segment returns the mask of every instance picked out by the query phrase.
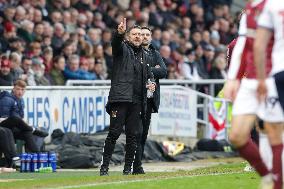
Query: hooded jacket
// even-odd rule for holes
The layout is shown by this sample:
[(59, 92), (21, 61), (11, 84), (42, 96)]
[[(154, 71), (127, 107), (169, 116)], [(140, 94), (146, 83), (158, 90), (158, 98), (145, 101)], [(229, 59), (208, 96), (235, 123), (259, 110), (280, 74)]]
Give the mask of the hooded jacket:
[(23, 99), (19, 99), (14, 95), (13, 94), (8, 92), (9, 91), (2, 91), (0, 94), (0, 118), (12, 117), (13, 116), (20, 118), (23, 118), (24, 116), (24, 103)]

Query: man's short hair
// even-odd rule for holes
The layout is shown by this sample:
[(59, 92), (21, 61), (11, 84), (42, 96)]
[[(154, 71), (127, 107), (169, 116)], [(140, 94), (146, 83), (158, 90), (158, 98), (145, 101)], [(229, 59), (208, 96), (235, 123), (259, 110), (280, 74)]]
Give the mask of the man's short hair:
[(138, 25), (134, 25), (128, 29), (126, 33), (129, 33), (131, 30), (136, 29), (140, 29), (142, 28)]
[(14, 84), (14, 88), (16, 86), (18, 86), (22, 88), (26, 88), (27, 85), (25, 81), (23, 80), (19, 80), (21, 79), (17, 80), (16, 80)]
[(142, 31), (144, 29), (149, 30), (152, 34), (152, 31), (149, 27), (145, 26), (141, 27)]

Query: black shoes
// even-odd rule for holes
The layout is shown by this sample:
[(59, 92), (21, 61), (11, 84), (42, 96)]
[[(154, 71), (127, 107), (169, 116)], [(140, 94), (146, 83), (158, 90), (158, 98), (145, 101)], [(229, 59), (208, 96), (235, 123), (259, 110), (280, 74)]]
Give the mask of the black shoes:
[(124, 166), (123, 175), (131, 175), (131, 167), (126, 166), (125, 168)]
[(108, 168), (101, 168), (100, 171), (100, 176), (108, 176), (109, 175), (108, 172)]
[(123, 175), (131, 175), (131, 170), (123, 170)]
[(6, 161), (6, 167), (9, 168), (15, 168), (20, 167), (20, 158), (18, 157), (14, 157), (12, 158), (7, 158)]
[[(133, 172), (131, 172), (131, 167), (125, 167), (123, 171), (123, 175), (132, 175), (130, 174), (134, 175), (145, 174), (144, 169), (143, 171), (143, 167), (141, 167), (133, 169)], [(101, 168), (100, 171), (100, 176), (109, 176), (108, 172), (108, 168)]]
[(36, 128), (33, 132), (34, 135), (45, 138), (46, 137), (48, 136), (48, 133), (44, 131), (37, 129)]
[(143, 171), (143, 167), (139, 167), (137, 168), (133, 168), (133, 170), (132, 174), (135, 175), (141, 174), (145, 174), (144, 169)]

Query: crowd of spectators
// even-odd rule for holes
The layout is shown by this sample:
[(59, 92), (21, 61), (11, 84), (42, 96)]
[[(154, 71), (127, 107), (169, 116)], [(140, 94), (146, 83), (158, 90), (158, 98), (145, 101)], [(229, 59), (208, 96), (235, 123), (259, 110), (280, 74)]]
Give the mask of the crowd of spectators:
[(41, 85), (64, 85), (68, 79), (85, 80), (102, 80), (111, 78), (112, 68), (112, 49), (111, 44), (112, 32), (117, 28), (117, 24), (121, 22), (123, 17), (127, 18), (128, 27), (137, 24), (143, 26), (151, 26), (153, 33), (153, 45), (160, 51), (168, 70), (167, 79), (187, 79), (191, 80), (210, 79), (221, 79), (226, 78), (226, 45), (237, 35), (237, 18), (229, 12), (232, 1), (226, 0), (103, 0), (0, 0), (0, 47), (1, 57), (0, 86), (9, 86), (18, 78), (25, 80), (30, 86)]

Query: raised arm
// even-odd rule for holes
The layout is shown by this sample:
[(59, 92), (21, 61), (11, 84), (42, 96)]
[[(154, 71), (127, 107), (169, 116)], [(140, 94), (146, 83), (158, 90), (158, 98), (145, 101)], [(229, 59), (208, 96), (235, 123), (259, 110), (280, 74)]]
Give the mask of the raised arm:
[(126, 18), (123, 18), (123, 21), (119, 24), (116, 32), (114, 33), (112, 41), (112, 51), (114, 55), (118, 55), (122, 53), (123, 51), (122, 52), (123, 47), (122, 49), (122, 44), (124, 37), (124, 35), (126, 31)]

